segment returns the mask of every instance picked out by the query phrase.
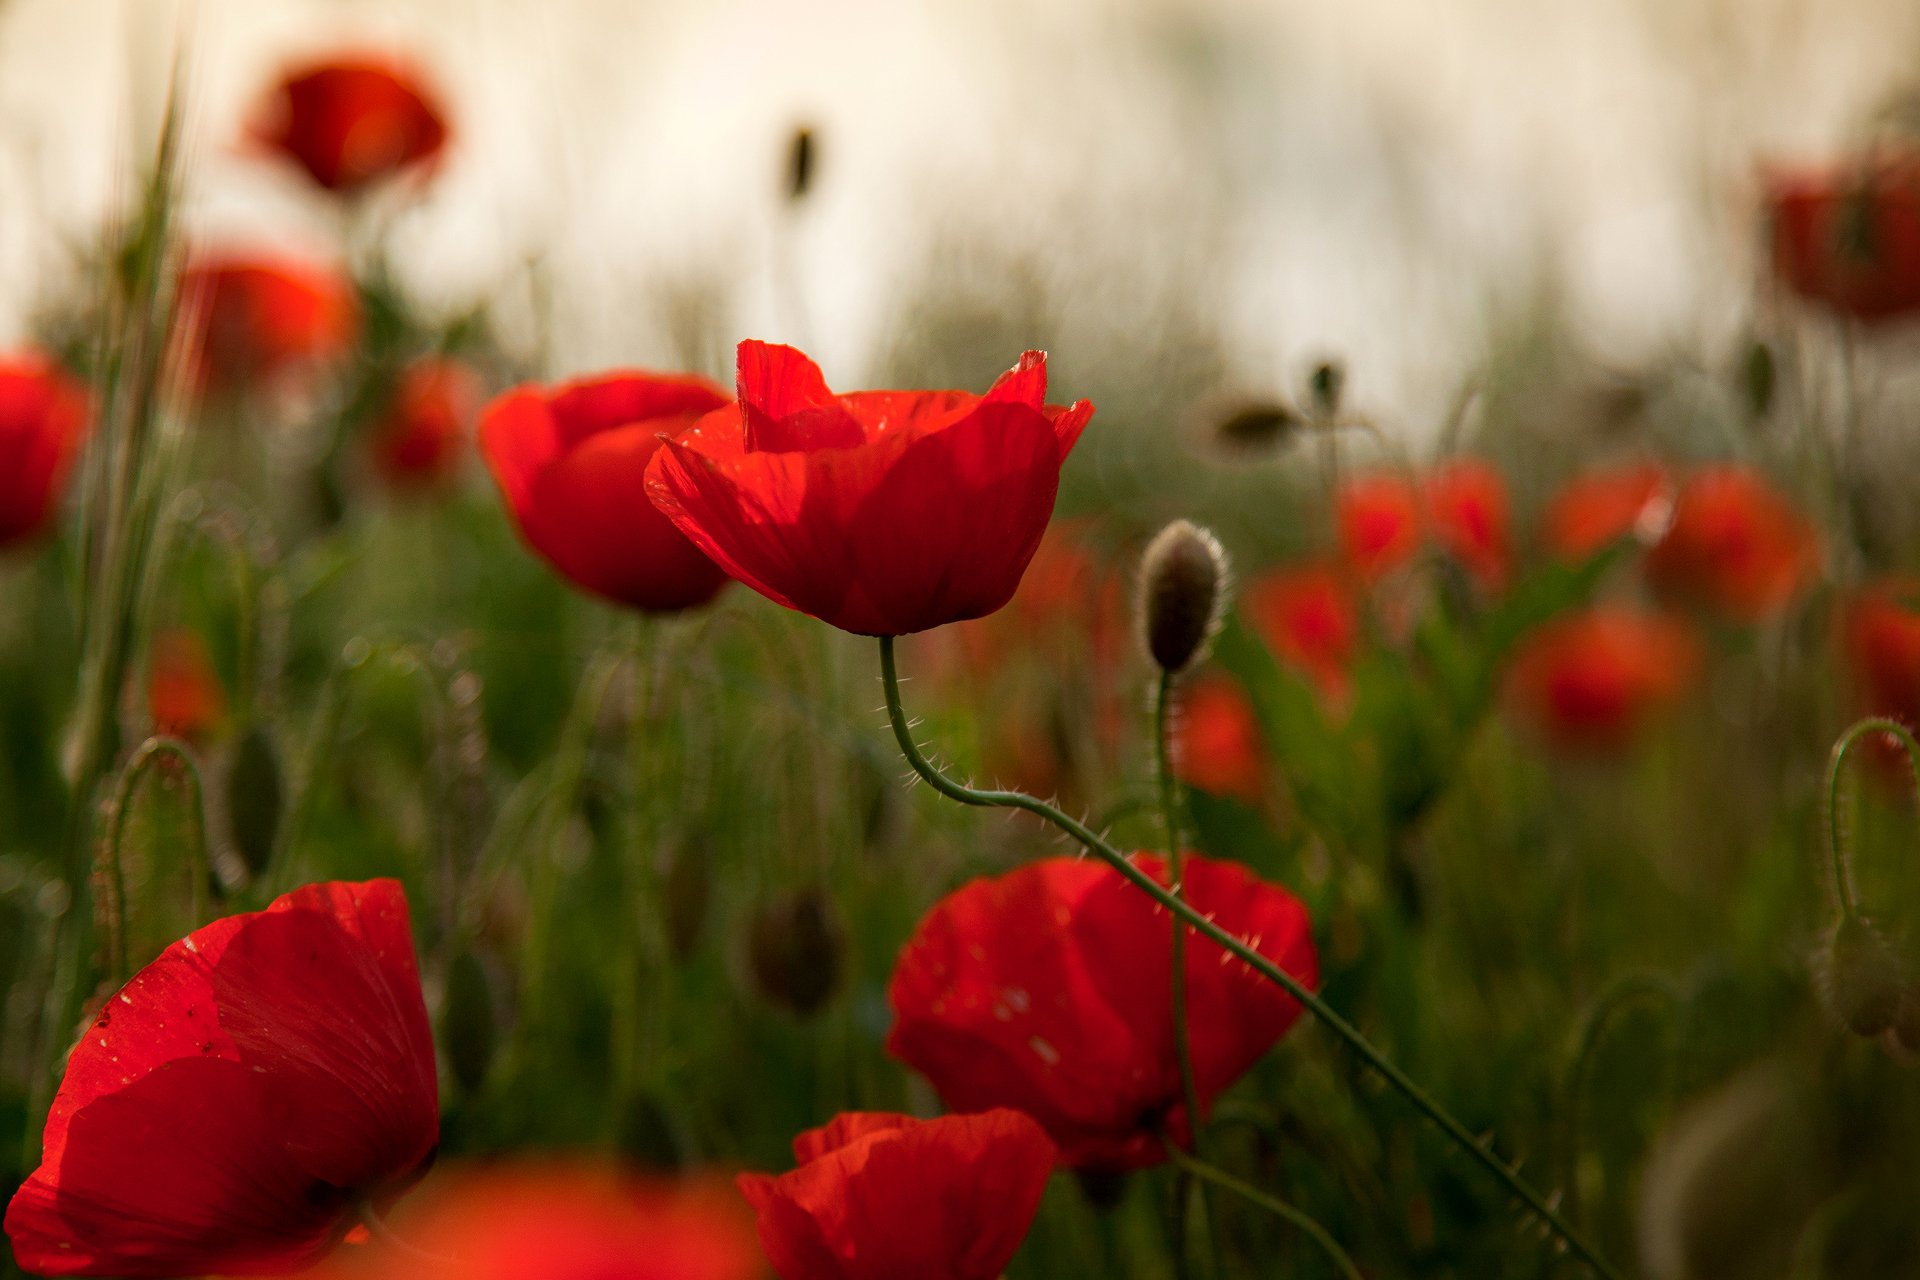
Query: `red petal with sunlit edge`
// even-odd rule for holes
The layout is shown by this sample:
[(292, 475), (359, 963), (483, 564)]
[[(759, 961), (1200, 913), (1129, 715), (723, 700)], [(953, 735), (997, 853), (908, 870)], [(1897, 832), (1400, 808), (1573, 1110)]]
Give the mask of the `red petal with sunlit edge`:
[(481, 450), (526, 543), (566, 578), (603, 598), (648, 612), (673, 612), (707, 604), (727, 582), (727, 576), (646, 499), (648, 465), (660, 449), (661, 435), (688, 430), (699, 415), (726, 403), (724, 391), (704, 379), (618, 373), (564, 384), (550, 391), (524, 386), (499, 397), (483, 412)]
[[(1160, 1130), (1185, 1128), (1172, 1032), (1170, 918), (1109, 867), (1075, 859), (1048, 859), (997, 878), (974, 881), (936, 904), (901, 953), (888, 994), (896, 1015), (888, 1052), (927, 1076), (949, 1106), (963, 1112), (1007, 1105), (1035, 1117), (1060, 1146), (1065, 1163), (1106, 1170), (1143, 1167), (1163, 1160)], [(1234, 1080), (1292, 1024), (1299, 1008), (1241, 965), (1223, 965), (1218, 947), (1196, 943), (1189, 955), (1193, 1043), (1204, 1103)], [(1211, 913), (1309, 986), (1318, 980), (1306, 910), (1287, 891), (1259, 881), (1233, 864), (1211, 864), (1196, 856), (1187, 859), (1194, 906)], [(1150, 859), (1141, 864), (1157, 875), (1160, 864)]]
[(29, 539), (45, 527), (62, 494), (70, 468), (87, 435), (92, 410), (86, 387), (37, 354), (0, 358), (0, 548)]
[(761, 1243), (782, 1280), (996, 1280), (1027, 1233), (1056, 1160), (1055, 1148), (1040, 1126), (1019, 1111), (996, 1109), (923, 1121), (891, 1114), (851, 1114), (796, 1140), (801, 1167), (784, 1175), (741, 1174), (739, 1188), (758, 1214)]
[(108, 1000), (73, 1052), (45, 1129), (42, 1163), (9, 1204), (5, 1226), (22, 1269), (45, 1275), (281, 1274), (307, 1266), (342, 1234), (355, 1199), (396, 1195), (425, 1171), (439, 1139), (436, 1066), (402, 889), (396, 881), (312, 885), (279, 898), (265, 911), (220, 919), (176, 943)]

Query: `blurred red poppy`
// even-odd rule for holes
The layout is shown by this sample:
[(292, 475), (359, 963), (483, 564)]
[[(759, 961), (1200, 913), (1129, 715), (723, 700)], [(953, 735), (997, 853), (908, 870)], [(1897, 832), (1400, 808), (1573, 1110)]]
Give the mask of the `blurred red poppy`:
[(1266, 756), (1255, 706), (1237, 682), (1224, 675), (1209, 671), (1185, 682), (1181, 688), (1174, 727), (1173, 770), (1184, 783), (1212, 794), (1234, 798), (1257, 805), (1266, 793)]
[(40, 1275), (172, 1276), (280, 1274), (311, 1264), (343, 1235), (359, 1202), (391, 1200), (421, 1177), (438, 1144), (436, 1064), (402, 889), (395, 880), (311, 885), (281, 897), (264, 911), (216, 920), (175, 944), (107, 1000), (73, 1051), (45, 1129), (42, 1163), (13, 1197), (4, 1222), (20, 1267)]
[(1277, 568), (1247, 586), (1244, 609), (1253, 628), (1274, 653), (1306, 674), (1330, 703), (1345, 699), (1349, 681), (1349, 669), (1357, 645), (1359, 625), (1355, 603), (1347, 579), (1332, 565), (1315, 563)]
[(897, 636), (992, 613), (1011, 599), (1051, 517), (1062, 464), (1094, 410), (1086, 400), (1064, 409), (1045, 405), (1046, 356), (1031, 351), (983, 397), (957, 391), (872, 391), (835, 396), (814, 363), (790, 347), (747, 341), (739, 347), (738, 404), (709, 416), (663, 449), (648, 471), (648, 491), (657, 506), (734, 577), (774, 601), (855, 633)]
[(1670, 486), (1664, 467), (1650, 461), (1586, 470), (1572, 478), (1553, 498), (1544, 516), (1543, 533), (1549, 548), (1562, 559), (1575, 561), (1587, 559), (1634, 530), (1653, 513)]
[(32, 538), (45, 527), (60, 501), (71, 466), (90, 428), (91, 404), (84, 386), (35, 353), (0, 357), (0, 549)]
[(1777, 276), (1793, 291), (1842, 315), (1867, 322), (1887, 321), (1920, 312), (1920, 157), (1898, 157), (1851, 168), (1771, 174), (1765, 179), (1772, 263)]
[(1680, 487), (1668, 531), (1645, 558), (1648, 580), (1666, 597), (1702, 602), (1739, 621), (1758, 621), (1781, 612), (1818, 575), (1820, 555), (1817, 536), (1811, 523), (1755, 470), (1734, 463), (1698, 471)]
[(157, 632), (150, 641), (147, 668), (147, 704), (154, 732), (201, 744), (211, 737), (226, 715), (228, 701), (208, 648), (199, 633), (183, 628), (171, 628)]
[(1335, 496), (1335, 521), (1339, 544), (1346, 563), (1366, 581), (1376, 580), (1410, 560), (1418, 550), (1421, 537), (1420, 498), (1412, 481), (1397, 472), (1373, 472), (1357, 475), (1343, 484)]
[[(931, 909), (901, 953), (888, 992), (896, 1017), (887, 1050), (929, 1078), (949, 1107), (962, 1112), (1008, 1106), (1034, 1117), (1060, 1145), (1063, 1162), (1084, 1168), (1127, 1169), (1163, 1160), (1161, 1132), (1182, 1138), (1187, 1130), (1173, 1036), (1170, 920), (1165, 911), (1104, 863), (1055, 857), (961, 887)], [(1203, 1108), (1261, 1057), (1298, 1018), (1299, 1006), (1210, 941), (1191, 936), (1186, 974), (1192, 1059)], [(1317, 960), (1305, 907), (1293, 895), (1234, 863), (1188, 856), (1184, 883), (1190, 903), (1307, 984), (1317, 984)], [(1136, 864), (1165, 884), (1164, 859), (1139, 854)]]
[(300, 66), (288, 71), (265, 95), (248, 130), (252, 138), (298, 164), (320, 188), (346, 194), (438, 157), (449, 139), (444, 110), (417, 71), (375, 55), (352, 54)]
[(367, 1257), (329, 1269), (329, 1274), (379, 1280), (755, 1280), (766, 1273), (748, 1213), (724, 1184), (668, 1182), (586, 1165), (531, 1164), (456, 1171), (431, 1183), (408, 1203), (393, 1233), (403, 1244), (375, 1242)]
[(524, 386), (495, 399), (481, 415), (481, 449), (524, 540), (566, 578), (598, 596), (648, 612), (672, 612), (706, 604), (726, 585), (726, 574), (647, 501), (647, 466), (660, 450), (662, 437), (683, 433), (704, 414), (728, 403), (723, 389), (704, 378), (615, 371), (553, 387)]
[(1018, 1110), (997, 1109), (924, 1121), (898, 1114), (847, 1113), (794, 1139), (797, 1168), (785, 1175), (741, 1174), (738, 1187), (758, 1214), (760, 1241), (781, 1280), (997, 1280), (1025, 1237), (1059, 1153), (1040, 1126)]
[(1439, 465), (1425, 478), (1422, 495), (1433, 535), (1440, 547), (1462, 565), (1477, 585), (1486, 590), (1498, 590), (1505, 582), (1509, 568), (1509, 502), (1504, 480), (1498, 470), (1482, 460), (1461, 458)]
[(1887, 579), (1872, 584), (1853, 594), (1843, 605), (1840, 618), (1840, 635), (1843, 655), (1856, 688), (1861, 713), (1891, 717), (1911, 726), (1920, 726), (1920, 581), (1909, 579)]
[(478, 374), (464, 364), (450, 359), (426, 359), (409, 366), (400, 376), (387, 409), (373, 428), (370, 445), (375, 467), (392, 486), (406, 488), (425, 487), (444, 481), (458, 469), (468, 430), (479, 406), (480, 395)]
[(182, 366), (192, 387), (200, 392), (223, 393), (250, 391), (343, 355), (358, 332), (358, 305), (349, 282), (332, 269), (287, 257), (208, 255), (189, 262), (180, 286)]
[(1654, 715), (1682, 694), (1699, 668), (1700, 647), (1688, 626), (1676, 620), (1613, 606), (1601, 606), (1550, 621), (1525, 638), (1517, 649), (1510, 675), (1510, 693), (1517, 712), (1556, 746), (1571, 751), (1604, 752), (1626, 748)]

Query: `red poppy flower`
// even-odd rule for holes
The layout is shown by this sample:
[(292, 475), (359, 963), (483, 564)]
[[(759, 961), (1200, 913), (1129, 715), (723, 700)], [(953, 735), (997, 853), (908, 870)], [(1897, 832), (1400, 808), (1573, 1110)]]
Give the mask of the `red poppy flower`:
[(784, 1175), (742, 1174), (737, 1185), (758, 1214), (761, 1244), (782, 1280), (997, 1280), (1026, 1235), (1056, 1161), (1057, 1151), (1038, 1123), (1018, 1111), (997, 1109), (924, 1121), (891, 1113), (847, 1113), (794, 1139), (797, 1169)]
[(1335, 496), (1335, 517), (1338, 539), (1346, 563), (1366, 581), (1373, 581), (1409, 561), (1419, 549), (1421, 534), (1420, 502), (1414, 486), (1404, 475), (1390, 472), (1361, 473), (1344, 483)]
[(1242, 688), (1231, 678), (1215, 673), (1204, 673), (1182, 685), (1174, 728), (1173, 769), (1182, 782), (1212, 794), (1233, 797), (1254, 805), (1266, 794), (1265, 754), (1256, 709)]
[(1668, 596), (1699, 601), (1741, 621), (1756, 621), (1780, 612), (1812, 581), (1819, 568), (1819, 547), (1814, 529), (1798, 510), (1753, 470), (1739, 465), (1722, 465), (1699, 471), (1680, 488), (1668, 532), (1646, 557), (1646, 573), (1656, 589)]
[(0, 357), (0, 548), (16, 544), (36, 535), (46, 524), (64, 491), (67, 475), (88, 431), (91, 403), (84, 387), (36, 354)]
[(156, 632), (150, 644), (148, 658), (147, 702), (154, 733), (176, 736), (192, 742), (205, 742), (226, 716), (227, 705), (223, 687), (205, 643), (198, 633), (180, 627)]
[(425, 1170), (438, 1140), (436, 1066), (403, 893), (396, 881), (314, 884), (279, 898), (265, 911), (218, 919), (170, 947), (106, 1002), (72, 1053), (45, 1129), (42, 1163), (13, 1198), (4, 1222), (20, 1267), (40, 1275), (164, 1276), (282, 1274), (312, 1262), (344, 1234), (359, 1199), (387, 1200), (408, 1188)]
[(1585, 560), (1641, 525), (1668, 490), (1667, 472), (1657, 463), (1642, 462), (1585, 471), (1571, 479), (1550, 502), (1544, 517), (1544, 536), (1549, 547), (1561, 558), (1572, 561)]
[(673, 612), (711, 601), (727, 580), (726, 574), (647, 501), (647, 465), (660, 450), (662, 437), (683, 433), (702, 415), (728, 402), (723, 390), (706, 379), (620, 371), (547, 388), (526, 385), (497, 399), (483, 412), (480, 447), (526, 543), (575, 584), (610, 600), (649, 612)]
[(1346, 696), (1349, 669), (1358, 640), (1358, 621), (1352, 593), (1344, 576), (1329, 564), (1312, 564), (1277, 568), (1248, 585), (1244, 608), (1254, 629), (1276, 655), (1308, 674), (1327, 701), (1339, 702)]
[(1890, 320), (1920, 312), (1920, 158), (1906, 157), (1854, 169), (1772, 175), (1766, 182), (1773, 269), (1794, 292), (1843, 315), (1871, 323)]
[(529, 1165), (456, 1172), (443, 1179), (440, 1175), (405, 1206), (392, 1228), (405, 1247), (375, 1245), (357, 1267), (338, 1266), (338, 1275), (373, 1280), (752, 1280), (766, 1273), (746, 1210), (723, 1184), (675, 1183), (629, 1176), (586, 1165)]
[(202, 258), (189, 264), (180, 285), (181, 313), (190, 327), (183, 330), (183, 366), (195, 389), (207, 392), (246, 391), (343, 355), (358, 327), (358, 308), (350, 284), (334, 270), (288, 258), (221, 255)]
[(1509, 570), (1509, 503), (1504, 480), (1494, 467), (1476, 459), (1457, 459), (1441, 465), (1428, 475), (1423, 486), (1426, 511), (1435, 539), (1446, 552), (1459, 562), (1478, 585), (1491, 591), (1501, 587)]
[[(954, 1111), (1010, 1106), (1035, 1118), (1060, 1146), (1064, 1162), (1087, 1168), (1122, 1169), (1151, 1165), (1164, 1157), (1159, 1134), (1186, 1132), (1171, 1013), (1171, 924), (1166, 912), (1105, 864), (1055, 857), (964, 886), (932, 908), (901, 953), (888, 992), (896, 1017), (887, 1050), (926, 1076)], [(1195, 935), (1189, 938), (1186, 979), (1193, 1064), (1203, 1109), (1261, 1056), (1296, 1021), (1300, 1006), (1212, 943)], [(1317, 961), (1305, 907), (1293, 895), (1234, 863), (1189, 856), (1185, 861), (1185, 893), (1193, 905), (1309, 986), (1317, 983)], [(1137, 865), (1165, 883), (1164, 859), (1140, 854)]]
[(294, 68), (269, 90), (248, 130), (253, 139), (297, 163), (321, 189), (345, 194), (438, 156), (447, 142), (448, 129), (442, 108), (415, 71), (370, 55), (348, 55)]
[(458, 467), (468, 428), (479, 405), (479, 380), (472, 370), (457, 361), (430, 358), (411, 365), (401, 375), (386, 412), (372, 430), (371, 453), (378, 471), (395, 487), (426, 487), (445, 479)]
[(1891, 717), (1910, 725), (1920, 725), (1920, 583), (1905, 578), (1879, 581), (1857, 592), (1842, 608), (1840, 632), (1843, 654), (1855, 684), (1863, 713)]
[(749, 341), (739, 347), (738, 404), (710, 416), (662, 450), (648, 472), (648, 492), (659, 509), (734, 577), (770, 599), (851, 632), (895, 636), (992, 613), (1011, 599), (1050, 519), (1063, 461), (1094, 410), (1085, 400), (1065, 409), (1047, 406), (1045, 355), (1030, 351), (982, 397), (958, 391), (872, 391), (835, 396), (814, 364), (793, 348)]
[(1699, 667), (1699, 646), (1689, 628), (1677, 621), (1612, 606), (1602, 606), (1545, 623), (1520, 643), (1511, 672), (1510, 691), (1517, 710), (1556, 746), (1575, 751), (1611, 751), (1626, 747), (1656, 712), (1680, 696)]

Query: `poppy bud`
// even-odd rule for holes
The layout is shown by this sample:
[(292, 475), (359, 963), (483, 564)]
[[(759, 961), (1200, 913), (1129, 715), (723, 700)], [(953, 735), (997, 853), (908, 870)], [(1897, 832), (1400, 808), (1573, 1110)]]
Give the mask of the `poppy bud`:
[(1165, 671), (1176, 674), (1198, 662), (1219, 625), (1225, 602), (1228, 570), (1224, 549), (1210, 532), (1183, 519), (1169, 524), (1151, 541), (1142, 557), (1139, 595), (1143, 634), (1150, 657)]
[(254, 723), (236, 741), (226, 767), (226, 806), (231, 843), (252, 876), (262, 874), (271, 860), (281, 820), (283, 804), (281, 771), (274, 742), (264, 725)]
[(1900, 961), (1884, 938), (1859, 916), (1845, 915), (1836, 926), (1828, 945), (1820, 975), (1822, 995), (1829, 1007), (1852, 1032), (1864, 1038), (1876, 1037), (1894, 1026), (1901, 1009), (1905, 987)]
[(1211, 417), (1209, 434), (1217, 445), (1236, 451), (1276, 451), (1293, 441), (1303, 424), (1300, 415), (1290, 407), (1277, 401), (1251, 400), (1230, 403), (1215, 410)]
[(439, 1022), (440, 1038), (452, 1076), (469, 1095), (481, 1087), (495, 1054), (498, 1027), (492, 982), (484, 960), (473, 950), (463, 950), (455, 954), (447, 974)]
[(749, 927), (749, 962), (756, 987), (768, 1000), (801, 1016), (812, 1015), (824, 1005), (838, 987), (844, 962), (845, 936), (827, 895), (815, 886), (778, 897), (755, 912)]
[(1318, 363), (1311, 372), (1309, 379), (1309, 390), (1317, 415), (1328, 421), (1336, 416), (1341, 404), (1345, 378), (1344, 364), (1335, 358)]
[(662, 907), (670, 952), (676, 959), (685, 960), (697, 947), (708, 915), (711, 897), (710, 850), (699, 839), (687, 838), (675, 842), (666, 852), (662, 880)]
[(787, 197), (790, 203), (797, 204), (806, 198), (811, 188), (817, 161), (815, 134), (809, 126), (801, 126), (795, 130), (790, 140), (787, 159)]

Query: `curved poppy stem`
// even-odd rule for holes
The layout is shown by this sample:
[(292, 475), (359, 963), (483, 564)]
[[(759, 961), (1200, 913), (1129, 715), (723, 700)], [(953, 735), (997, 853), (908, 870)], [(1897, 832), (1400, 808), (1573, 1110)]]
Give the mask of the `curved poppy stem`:
[[(1589, 1006), (1581, 1020), (1561, 1083), (1562, 1138), (1559, 1165), (1564, 1211), (1570, 1220), (1582, 1220), (1577, 1168), (1584, 1120), (1584, 1098), (1591, 1066), (1620, 1012), (1640, 1002), (1652, 1003), (1668, 1013), (1669, 1048), (1677, 1040), (1681, 999), (1672, 982), (1658, 975), (1631, 974), (1614, 983)], [(1672, 1086), (1673, 1068), (1670, 1053), (1662, 1074), (1664, 1087)]]
[(1848, 728), (1836, 742), (1830, 754), (1825, 790), (1827, 858), (1836, 900), (1844, 918), (1850, 919), (1857, 915), (1857, 898), (1850, 851), (1845, 841), (1839, 809), (1839, 794), (1845, 760), (1848, 752), (1859, 739), (1873, 733), (1884, 733), (1897, 739), (1905, 750), (1916, 788), (1920, 793), (1920, 744), (1906, 726), (1887, 716), (1874, 716), (1860, 720)]
[(126, 819), (137, 785), (163, 755), (171, 758), (181, 765), (192, 788), (192, 854), (191, 909), (196, 927), (203, 921), (210, 893), (212, 872), (209, 852), (204, 779), (198, 760), (185, 742), (171, 735), (156, 735), (145, 740), (133, 753), (119, 773), (107, 811), (99, 858), (112, 912), (108, 930), (109, 964), (116, 980), (123, 981), (129, 976), (124, 931), (126, 884), (122, 851)]
[(1312, 1216), (1209, 1163), (1181, 1150), (1168, 1140), (1164, 1145), (1172, 1161), (1185, 1175), (1220, 1188), (1282, 1219), (1306, 1234), (1324, 1253), (1347, 1280), (1363, 1280), (1362, 1274), (1346, 1252), (1326, 1229)]
[(436, 1266), (445, 1266), (455, 1263), (455, 1259), (419, 1248), (398, 1235), (380, 1216), (376, 1208), (369, 1200), (356, 1201), (356, 1216), (377, 1245), (409, 1261)]
[(878, 637), (887, 714), (897, 742), (914, 772), (945, 797), (968, 806), (1014, 808), (1027, 811), (1066, 832), (1156, 902), (1299, 1002), (1424, 1115), (1528, 1207), (1573, 1254), (1604, 1280), (1621, 1280), (1620, 1274), (1530, 1185), (1486, 1144), (1482, 1143), (1338, 1013), (1286, 971), (1163, 887), (1099, 834), (1047, 802), (1019, 791), (976, 789), (957, 782), (927, 760), (914, 738), (902, 706), (892, 636)]

